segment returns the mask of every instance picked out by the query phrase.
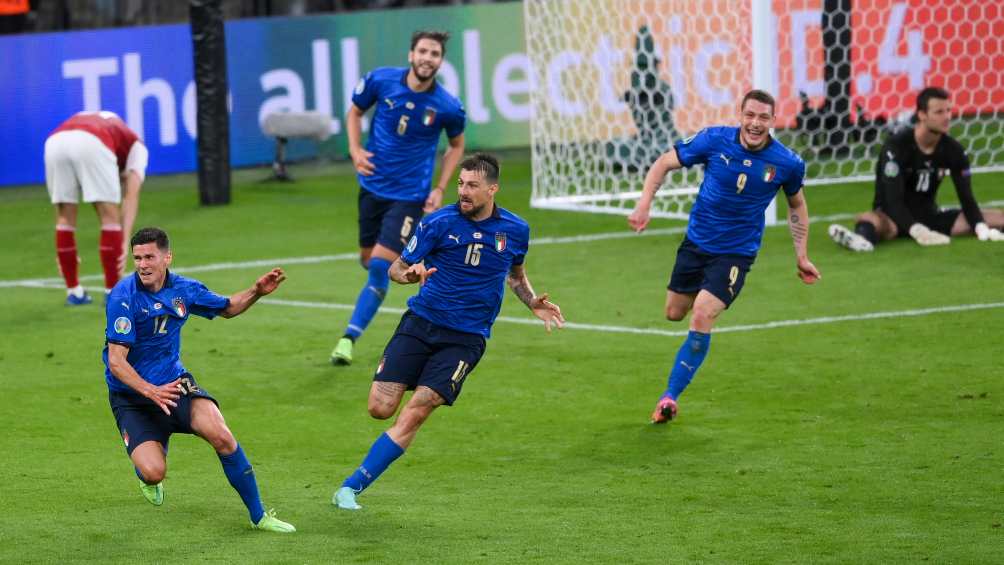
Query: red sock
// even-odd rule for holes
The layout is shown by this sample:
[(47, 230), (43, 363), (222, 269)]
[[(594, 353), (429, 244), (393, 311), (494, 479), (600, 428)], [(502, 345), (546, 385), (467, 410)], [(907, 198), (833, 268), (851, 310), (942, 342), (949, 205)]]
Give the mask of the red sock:
[(66, 284), (66, 288), (73, 288), (79, 285), (78, 272), (78, 260), (77, 249), (75, 239), (75, 233), (73, 228), (60, 226), (56, 228), (55, 237), (56, 250), (58, 263)]
[(102, 227), (99, 248), (101, 261), (104, 273), (105, 283), (105, 289), (111, 289), (118, 282), (119, 278), (118, 260), (122, 252), (123, 244), (123, 233), (121, 228), (116, 228)]

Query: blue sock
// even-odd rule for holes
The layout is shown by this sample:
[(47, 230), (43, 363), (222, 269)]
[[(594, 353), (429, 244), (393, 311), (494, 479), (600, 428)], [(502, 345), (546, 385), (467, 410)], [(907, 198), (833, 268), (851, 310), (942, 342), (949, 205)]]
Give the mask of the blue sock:
[(399, 457), (404, 453), (404, 449), (394, 442), (387, 434), (383, 433), (376, 440), (359, 468), (343, 482), (342, 486), (352, 488), (356, 493), (360, 493), (374, 481)]
[(371, 321), (386, 296), (389, 284), (388, 270), (391, 265), (390, 261), (377, 257), (371, 257), (368, 270), (369, 274), (368, 279), (357, 299), (356, 305), (345, 333), (355, 339), (361, 335)]
[(694, 331), (690, 331), (676, 357), (668, 379), (668, 384), (664, 396), (669, 396), (676, 401), (689, 384), (698, 369), (706, 357), (710, 344), (711, 334)]
[(225, 474), (232, 487), (237, 491), (248, 510), (253, 523), (257, 524), (265, 513), (260, 497), (253, 469), (239, 444), (236, 451), (228, 455), (218, 454)]

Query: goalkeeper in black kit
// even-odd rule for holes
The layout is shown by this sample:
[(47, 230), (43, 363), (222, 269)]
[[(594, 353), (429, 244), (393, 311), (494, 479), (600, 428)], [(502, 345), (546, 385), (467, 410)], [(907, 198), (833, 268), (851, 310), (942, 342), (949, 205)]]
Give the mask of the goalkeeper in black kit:
[[(875, 197), (872, 210), (858, 215), (853, 231), (839, 224), (829, 225), (829, 235), (836, 243), (853, 251), (870, 252), (878, 242), (909, 236), (922, 246), (949, 244), (952, 236), (975, 234), (982, 241), (1004, 241), (1004, 212), (996, 209), (980, 209), (972, 193), (969, 160), (962, 145), (948, 134), (951, 120), (950, 94), (945, 90), (934, 86), (922, 89), (917, 97), (915, 126), (890, 136), (882, 147), (876, 169)], [(936, 204), (936, 193), (946, 170), (950, 173), (962, 208), (940, 209)]]

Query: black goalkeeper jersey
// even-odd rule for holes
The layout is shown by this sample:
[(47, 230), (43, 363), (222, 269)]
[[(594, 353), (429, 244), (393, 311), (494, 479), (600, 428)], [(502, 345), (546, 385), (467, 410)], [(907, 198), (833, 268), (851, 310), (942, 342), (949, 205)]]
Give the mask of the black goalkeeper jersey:
[(969, 160), (962, 145), (949, 135), (943, 135), (931, 154), (924, 154), (916, 143), (913, 127), (890, 136), (883, 145), (876, 167), (876, 190), (873, 208), (883, 210), (896, 224), (901, 233), (906, 233), (914, 222), (925, 223), (939, 211), (936, 201), (937, 190), (946, 172), (950, 172), (963, 212), (971, 227), (984, 220), (971, 190)]

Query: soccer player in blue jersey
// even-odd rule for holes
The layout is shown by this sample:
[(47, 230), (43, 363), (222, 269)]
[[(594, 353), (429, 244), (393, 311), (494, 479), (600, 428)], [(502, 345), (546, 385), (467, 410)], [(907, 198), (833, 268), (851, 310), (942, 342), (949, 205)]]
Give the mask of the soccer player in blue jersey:
[[(334, 364), (351, 364), (354, 341), (362, 335), (384, 299), (389, 286), (388, 269), (401, 252), (423, 214), (434, 211), (442, 204), (443, 192), (464, 152), (465, 113), (461, 102), (436, 82), (435, 76), (443, 61), (449, 33), (417, 30), (412, 37), (408, 68), (378, 68), (366, 75), (356, 87), (346, 119), (350, 153), (361, 187), (358, 201), (360, 260), (368, 275), (343, 336), (330, 355)], [(447, 134), (448, 146), (443, 156), (439, 180), (430, 191), (437, 146), (442, 130)], [(372, 125), (365, 150), (361, 144), (362, 116), (373, 105)]]
[(784, 191), (789, 207), (789, 227), (794, 243), (798, 275), (805, 284), (814, 284), (821, 275), (808, 257), (807, 247), (809, 216), (802, 189), (805, 171), (804, 160), (769, 135), (775, 119), (775, 101), (769, 93), (752, 89), (741, 98), (739, 127), (710, 127), (687, 139), (678, 142), (655, 162), (646, 175), (642, 195), (628, 220), (629, 226), (640, 233), (649, 224), (651, 202), (668, 171), (704, 164), (704, 176), (690, 215), (686, 234), (677, 252), (677, 259), (669, 282), (665, 310), (668, 320), (679, 321), (692, 311), (689, 335), (679, 350), (669, 375), (668, 384), (651, 417), (653, 423), (664, 423), (676, 416), (678, 399), (704, 360), (710, 345), (712, 327), (719, 316), (737, 298), (760, 247), (765, 223), (764, 213), (779, 189)]
[(172, 433), (195, 434), (207, 441), (217, 453), (227, 479), (247, 506), (254, 529), (285, 533), (294, 532), (293, 526), (276, 518), (273, 510), (266, 512), (260, 497), (253, 469), (240, 445), (227, 426), (214, 398), (198, 384), (180, 361), (181, 328), (192, 314), (211, 319), (218, 315), (231, 318), (244, 312), (260, 298), (272, 292), (286, 279), (282, 269), (275, 268), (258, 279), (253, 286), (228, 298), (214, 293), (198, 281), (168, 272), (172, 257), (167, 234), (158, 228), (143, 228), (130, 240), (136, 273), (121, 280), (110, 292), (107, 304), (106, 346), (103, 353), (110, 404), (127, 452), (133, 462), (142, 492), (149, 502), (158, 506), (163, 503), (168, 441)]
[(559, 307), (548, 300), (548, 294), (535, 295), (523, 265), (529, 242), (529, 227), (524, 220), (495, 204), (494, 198), (499, 189), (499, 166), (495, 157), (477, 153), (462, 162), (459, 178), (459, 201), (427, 216), (389, 271), (392, 279), (401, 284), (420, 283), (419, 293), (408, 300), (409, 310), (404, 314), (377, 367), (367, 404), (372, 417), (385, 420), (395, 414), (407, 389), (415, 391), (391, 427), (376, 440), (360, 466), (335, 493), (332, 503), (343, 509), (360, 509), (355, 498), (408, 448), (422, 424), (440, 404), (453, 405), (466, 379), (483, 355), (492, 324), (500, 310), (506, 284), (545, 326), (549, 333), (552, 326), (562, 327), (564, 320)]

